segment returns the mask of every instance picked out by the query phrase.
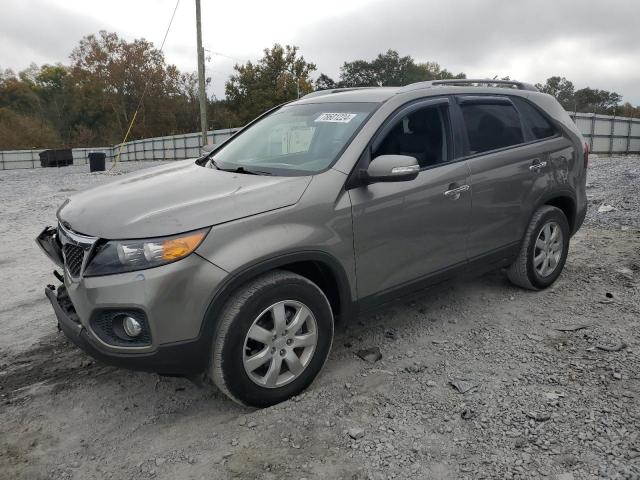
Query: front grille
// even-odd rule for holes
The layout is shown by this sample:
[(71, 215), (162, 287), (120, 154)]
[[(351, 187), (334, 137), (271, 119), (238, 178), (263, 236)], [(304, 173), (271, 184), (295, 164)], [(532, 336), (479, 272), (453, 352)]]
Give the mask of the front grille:
[[(147, 346), (151, 344), (151, 334), (146, 316), (143, 311), (135, 310), (101, 310), (94, 313), (90, 322), (92, 329), (97, 336), (106, 343), (114, 346), (133, 347)], [(136, 319), (142, 326), (142, 331), (138, 337), (132, 338), (127, 336), (122, 327), (122, 320), (124, 316), (130, 316)]]
[(82, 273), (82, 269), (86, 255), (89, 255), (98, 238), (76, 233), (59, 223), (57, 231), (57, 236), (62, 246), (65, 268), (69, 275), (74, 279), (78, 279)]
[(70, 274), (75, 277), (79, 276), (81, 271), (82, 266), (84, 257), (84, 250), (82, 247), (71, 244), (66, 244), (63, 248), (64, 256), (66, 267)]

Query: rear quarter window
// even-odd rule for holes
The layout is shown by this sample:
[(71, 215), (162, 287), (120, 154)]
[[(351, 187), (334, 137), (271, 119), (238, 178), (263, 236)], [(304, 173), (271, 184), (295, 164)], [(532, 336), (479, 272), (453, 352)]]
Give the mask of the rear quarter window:
[(467, 132), (469, 147), (471, 155), (516, 145), (523, 143), (524, 139), (522, 127), (519, 115), (513, 105), (506, 103), (495, 104), (489, 103), (470, 103), (460, 105)]
[(539, 109), (525, 100), (518, 98), (513, 98), (512, 100), (516, 105), (520, 113), (524, 118), (524, 120), (528, 125), (534, 138), (538, 140), (555, 136), (557, 132), (555, 128)]

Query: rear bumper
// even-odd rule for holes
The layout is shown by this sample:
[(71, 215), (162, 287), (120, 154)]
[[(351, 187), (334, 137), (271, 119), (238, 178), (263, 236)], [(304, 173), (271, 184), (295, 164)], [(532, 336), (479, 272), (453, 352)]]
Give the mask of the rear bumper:
[(574, 223), (572, 235), (576, 233), (581, 227), (586, 217), (587, 209), (586, 204), (585, 207), (581, 209), (577, 212), (576, 218)]
[(169, 375), (187, 375), (202, 372), (208, 367), (209, 360), (207, 353), (209, 349), (204, 338), (164, 345), (157, 347), (154, 351), (142, 353), (118, 353), (106, 350), (90, 335), (81, 323), (67, 294), (65, 287), (60, 286), (57, 293), (51, 288), (45, 288), (45, 294), (51, 303), (58, 321), (59, 328), (67, 338), (86, 353), (100, 361), (112, 365), (129, 369), (153, 372)]

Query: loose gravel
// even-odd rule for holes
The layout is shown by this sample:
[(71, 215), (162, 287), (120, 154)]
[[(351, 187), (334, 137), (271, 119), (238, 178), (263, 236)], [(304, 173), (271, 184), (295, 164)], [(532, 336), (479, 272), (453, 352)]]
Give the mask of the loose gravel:
[[(68, 193), (110, 180), (109, 174), (88, 174), (86, 166), (62, 169), (0, 172), (1, 223), (5, 247), (0, 259), (4, 279), (0, 313), (0, 478), (15, 479), (282, 479), (405, 479), (552, 478), (557, 479), (640, 478), (640, 200), (637, 195), (640, 161), (637, 157), (591, 158), (588, 185), (590, 208), (585, 224), (572, 241), (567, 266), (557, 283), (543, 292), (524, 291), (510, 285), (501, 272), (450, 283), (403, 300), (339, 328), (331, 355), (322, 374), (304, 394), (263, 411), (240, 408), (211, 386), (117, 369), (93, 361), (56, 333), (54, 316), (41, 291), (53, 269), (31, 240), (43, 226), (53, 221), (55, 210)], [(149, 166), (145, 163), (118, 165), (127, 170)], [(615, 209), (599, 212), (603, 203)]]

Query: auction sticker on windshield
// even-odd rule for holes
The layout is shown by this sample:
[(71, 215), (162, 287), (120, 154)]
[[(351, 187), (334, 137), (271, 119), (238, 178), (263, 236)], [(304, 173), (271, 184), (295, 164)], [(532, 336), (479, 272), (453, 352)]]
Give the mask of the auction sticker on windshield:
[(355, 113), (323, 113), (317, 118), (316, 118), (315, 122), (343, 123), (348, 123), (358, 115)]

